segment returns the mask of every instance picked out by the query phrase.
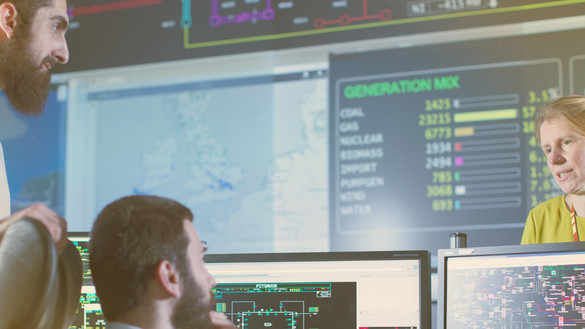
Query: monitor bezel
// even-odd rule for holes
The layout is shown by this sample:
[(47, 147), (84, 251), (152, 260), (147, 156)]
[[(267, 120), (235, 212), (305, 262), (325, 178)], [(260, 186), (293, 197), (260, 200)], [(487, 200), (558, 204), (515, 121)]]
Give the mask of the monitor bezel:
[(430, 253), (425, 250), (407, 250), (405, 251), (346, 251), (324, 252), (289, 252), (267, 253), (215, 254), (207, 254), (205, 257), (205, 263), (237, 263), (260, 262), (299, 262), (322, 261), (357, 261), (380, 260), (419, 260), (420, 268), (420, 276), (419, 280), (420, 294), (420, 317), (419, 322), (422, 329), (431, 329), (431, 303), (430, 270)]
[(585, 251), (585, 242), (567, 242), (563, 243), (550, 243), (542, 244), (520, 245), (493, 246), (487, 247), (443, 249), (439, 249), (437, 254), (438, 284), (437, 313), (437, 329), (447, 329), (446, 322), (446, 302), (447, 263), (449, 259), (463, 257), (492, 256), (521, 255), (526, 254), (571, 252)]

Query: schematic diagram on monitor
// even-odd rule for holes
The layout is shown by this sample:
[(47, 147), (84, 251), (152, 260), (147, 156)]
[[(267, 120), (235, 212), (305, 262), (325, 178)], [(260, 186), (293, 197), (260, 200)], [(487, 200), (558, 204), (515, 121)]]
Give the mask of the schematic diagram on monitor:
[[(81, 70), (162, 62), (270, 50), (285, 49), (381, 38), (454, 29), (486, 26), (530, 21), (546, 15), (553, 17), (573, 16), (581, 12), (585, 4), (585, 0), (532, 1), (528, 0), (418, 0), (406, 1), (384, 0), (316, 0), (312, 1), (290, 0), (207, 0), (199, 1), (187, 0), (173, 1), (151, 0), (71, 0), (67, 3), (70, 19), (68, 39), (72, 57), (68, 65), (57, 70), (69, 72)], [(124, 52), (110, 52), (107, 46), (123, 47)], [(108, 40), (100, 40), (101, 35), (113, 36)], [(154, 39), (158, 47), (151, 47)], [(101, 58), (97, 62), (88, 58)], [(93, 43), (83, 42), (93, 38)]]
[(340, 328), (355, 328), (357, 323), (356, 306), (356, 282), (335, 282), (333, 283), (248, 283), (244, 284), (220, 283), (213, 290), (217, 301), (216, 310), (224, 313), (237, 327), (250, 329), (259, 328), (294, 329), (325, 328), (329, 327)]
[(81, 256), (83, 271), (83, 281), (81, 289), (80, 301), (77, 308), (75, 317), (69, 328), (72, 329), (103, 329), (107, 326), (101, 309), (101, 305), (94, 286), (90, 268), (89, 267), (89, 237), (78, 237), (72, 236), (70, 238), (73, 244), (75, 245)]
[[(373, 29), (388, 26), (395, 26), (407, 24), (418, 24), (440, 20), (452, 20), (457, 18), (498, 14), (518, 10), (520, 5), (523, 10), (540, 10), (544, 4), (534, 4), (529, 1), (523, 4), (500, 1), (480, 0), (452, 1), (432, 0), (410, 1), (406, 4), (398, 1), (376, 0), (305, 1), (291, 0), (282, 1), (264, 0), (207, 0), (205, 6), (209, 6), (207, 17), (197, 17), (202, 13), (201, 8), (194, 8), (192, 0), (181, 0), (181, 25), (185, 49), (192, 49), (241, 44), (263, 41), (271, 42), (295, 38), (307, 39), (314, 37), (321, 41), (329, 39), (333, 33), (361, 30), (361, 35), (367, 34), (378, 35)], [(322, 33), (329, 36), (316, 37)], [(563, 4), (557, 1), (554, 6)], [(280, 48), (277, 43), (272, 45)]]
[[(181, 26), (184, 31), (184, 49), (201, 48), (224, 45), (305, 37), (315, 34), (335, 32), (331, 28), (351, 25), (356, 28), (365, 23), (388, 21), (392, 19), (392, 7), (386, 0), (364, 0), (352, 2), (340, 1), (330, 7), (327, 1), (312, 2), (260, 0), (245, 1), (223, 0), (209, 0), (209, 17), (205, 20), (196, 16), (197, 12), (192, 10), (192, 0), (182, 0), (182, 9)], [(214, 40), (206, 40), (205, 36), (210, 34), (219, 36)], [(208, 28), (208, 33), (201, 33)]]
[[(210, 17), (209, 22), (210, 26), (217, 26), (222, 24), (237, 23), (241, 23), (249, 21), (254, 22), (258, 20), (272, 20), (274, 17), (274, 10), (271, 5), (272, 0), (265, 0), (265, 7), (260, 10), (254, 9), (249, 12), (245, 11), (237, 14), (223, 15), (220, 14), (220, 0), (211, 0), (211, 6)], [(227, 7), (236, 6), (234, 4)]]
[(318, 315), (319, 310), (318, 307), (313, 307), (305, 313), (305, 302), (301, 300), (295, 301), (289, 301), (283, 300), (279, 302), (278, 309), (274, 309), (269, 306), (264, 307), (260, 305), (257, 305), (255, 301), (237, 301), (231, 302), (231, 314), (232, 321), (240, 327), (245, 328), (268, 327), (287, 328), (305, 328), (305, 318)]
[(559, 328), (576, 327), (583, 328), (585, 324), (585, 265), (570, 265), (568, 266), (533, 266), (459, 270), (453, 271), (447, 283), (448, 295), (447, 323), (449, 328)]

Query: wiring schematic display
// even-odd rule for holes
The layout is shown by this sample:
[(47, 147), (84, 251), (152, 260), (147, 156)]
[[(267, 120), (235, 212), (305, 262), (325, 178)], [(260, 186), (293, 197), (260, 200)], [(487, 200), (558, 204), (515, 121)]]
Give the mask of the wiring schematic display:
[(451, 272), (447, 284), (449, 299), (447, 324), (450, 328), (583, 328), (585, 324), (585, 264), (565, 266), (531, 266), (500, 268), (488, 268), (469, 270), (456, 270)]
[[(534, 135), (534, 120), (538, 109), (542, 104), (563, 94), (568, 86), (573, 85), (582, 92), (582, 82), (569, 83), (570, 76), (580, 77), (569, 68), (582, 65), (582, 58), (568, 54), (585, 54), (585, 48), (567, 43), (558, 43), (558, 49), (545, 49), (550, 40), (572, 39), (581, 33), (572, 31), (538, 35), (456, 43), (399, 50), (388, 50), (364, 54), (332, 55), (330, 71), (330, 231), (332, 248), (363, 248), (362, 241), (378, 241), (380, 248), (409, 248), (440, 249), (446, 236), (436, 232), (496, 230), (499, 238), (515, 245), (524, 225), (525, 216), (532, 207), (560, 193), (548, 169), (545, 157)], [(494, 236), (479, 234), (472, 239), (480, 245), (489, 243)], [(490, 215), (489, 223), (484, 220), (486, 210)], [(347, 236), (357, 237), (348, 243)]]
[(219, 283), (212, 290), (216, 298), (216, 310), (225, 313), (237, 327), (250, 329), (271, 328), (280, 329), (339, 328), (356, 329), (356, 282), (308, 283), (282, 283), (257, 283), (235, 284)]
[[(70, 71), (150, 63), (264, 50), (283, 49), (386, 37), (488, 25), (522, 22), (553, 17), (576, 15), (585, 8), (585, 0), (534, 1), (528, 0), (415, 0), (408, 1), (388, 0), (316, 0), (312, 1), (290, 0), (185, 0), (177, 1), (143, 0), (102, 1), (94, 0), (70, 0), (69, 4), (70, 22), (69, 43), (72, 56), (70, 62), (60, 69)], [(89, 44), (83, 40), (93, 40)], [(108, 49), (118, 49), (114, 53)]]
[(80, 300), (73, 323), (70, 325), (70, 329), (105, 329), (106, 324), (95, 288), (93, 284), (93, 280), (91, 276), (91, 271), (89, 267), (89, 254), (88, 250), (89, 246), (89, 238), (84, 238), (74, 237), (70, 239), (77, 248), (81, 256), (83, 271), (83, 277)]

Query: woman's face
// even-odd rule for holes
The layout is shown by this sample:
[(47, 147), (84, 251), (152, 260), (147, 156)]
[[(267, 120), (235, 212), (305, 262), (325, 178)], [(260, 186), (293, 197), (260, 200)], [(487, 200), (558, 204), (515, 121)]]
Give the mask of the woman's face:
[(562, 191), (568, 194), (585, 194), (585, 137), (576, 131), (563, 119), (551, 119), (543, 123), (540, 128), (541, 146), (546, 155), (548, 167)]

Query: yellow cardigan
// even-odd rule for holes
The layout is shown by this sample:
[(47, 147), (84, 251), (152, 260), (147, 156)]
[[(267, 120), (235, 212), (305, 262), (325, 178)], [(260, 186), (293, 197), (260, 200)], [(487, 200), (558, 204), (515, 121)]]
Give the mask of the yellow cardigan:
[[(538, 205), (531, 210), (527, 219), (521, 241), (521, 244), (534, 244), (545, 243), (568, 242), (574, 242), (574, 240), (571, 226), (570, 211), (566, 206), (565, 201), (565, 194), (548, 200)], [(577, 216), (576, 218), (579, 237), (581, 241), (585, 241), (585, 218)]]

